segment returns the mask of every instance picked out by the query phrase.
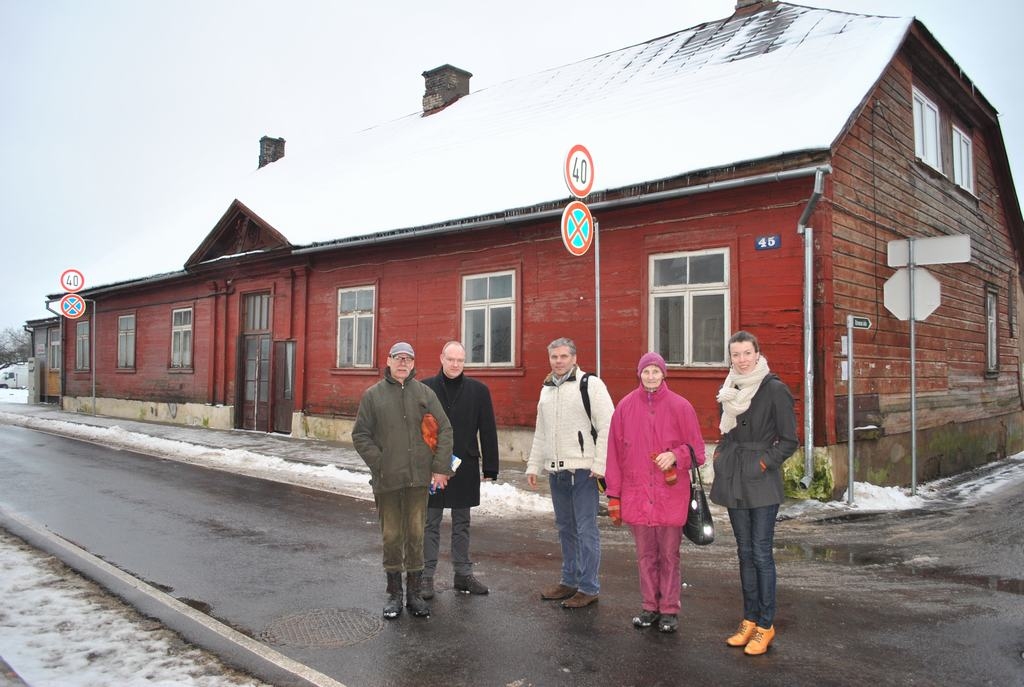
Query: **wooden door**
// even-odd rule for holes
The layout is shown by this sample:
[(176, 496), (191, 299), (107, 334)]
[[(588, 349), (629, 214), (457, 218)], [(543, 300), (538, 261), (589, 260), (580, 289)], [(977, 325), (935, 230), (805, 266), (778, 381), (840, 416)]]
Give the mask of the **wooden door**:
[(290, 434), (294, 407), (294, 392), (295, 366), (294, 362), (295, 342), (289, 341), (279, 341), (274, 343), (273, 373), (274, 381), (272, 390), (273, 398), (273, 431)]

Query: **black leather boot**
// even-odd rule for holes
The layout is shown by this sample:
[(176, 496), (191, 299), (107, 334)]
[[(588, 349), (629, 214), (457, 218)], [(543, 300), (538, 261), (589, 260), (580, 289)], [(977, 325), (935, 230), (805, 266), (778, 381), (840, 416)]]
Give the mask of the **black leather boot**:
[(421, 586), (422, 578), (422, 571), (406, 573), (406, 605), (413, 616), (420, 617), (429, 617), (430, 613), (430, 606), (421, 598), (422, 590)]
[(387, 572), (387, 588), (388, 600), (383, 609), (383, 616), (387, 619), (395, 619), (401, 615), (403, 605), (402, 601), (403, 589), (401, 572)]

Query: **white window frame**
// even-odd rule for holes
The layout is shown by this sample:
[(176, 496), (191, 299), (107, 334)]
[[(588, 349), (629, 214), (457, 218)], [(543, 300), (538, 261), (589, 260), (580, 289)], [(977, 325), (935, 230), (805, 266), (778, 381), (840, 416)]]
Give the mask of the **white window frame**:
[(128, 315), (122, 315), (118, 317), (118, 332), (117, 365), (117, 369), (135, 369), (136, 316), (133, 313)]
[(986, 343), (985, 354), (985, 368), (986, 374), (998, 373), (999, 367), (998, 311), (998, 293), (994, 288), (988, 287), (985, 292)]
[(88, 371), (90, 368), (90, 320), (76, 321), (76, 328), (75, 369), (79, 371)]
[[(337, 292), (336, 355), (335, 360), (337, 368), (371, 368), (374, 364), (377, 298), (375, 285), (359, 285), (361, 286), (339, 288)], [(369, 309), (359, 307), (358, 302), (353, 309), (343, 309), (343, 295), (353, 293), (357, 295), (362, 292), (369, 292), (371, 300)], [(361, 336), (365, 336), (368, 327), (369, 344), (361, 354), (358, 345)], [(343, 341), (343, 323), (350, 323), (351, 340)], [(343, 345), (353, 352), (352, 360), (342, 360)]]
[(939, 108), (936, 104), (915, 87), (913, 91), (913, 106), (915, 149), (916, 156), (928, 165), (941, 172), (941, 153), (940, 120)]
[[(662, 354), (670, 367), (720, 367), (728, 364), (728, 341), (731, 319), (730, 253), (728, 247), (702, 250), (655, 254), (649, 255), (648, 276), (648, 349)], [(694, 361), (694, 348), (693, 301), (696, 296), (722, 296), (721, 360)], [(719, 282), (655, 285), (656, 265), (658, 261), (683, 258), (688, 259), (707, 255), (721, 255), (723, 271), (723, 280)], [(683, 357), (681, 361), (666, 355), (667, 351), (659, 340), (658, 301), (668, 298), (683, 298), (683, 330), (686, 334), (683, 344)]]
[(60, 370), (62, 366), (61, 355), (61, 351), (60, 328), (52, 328), (48, 330), (48, 351), (47, 366), (49, 370), (55, 371)]
[(970, 136), (960, 127), (952, 125), (953, 179), (956, 184), (973, 194), (974, 188), (973, 144)]
[[(171, 347), (170, 367), (174, 369), (192, 369), (193, 363), (193, 328), (194, 316), (193, 307), (177, 308), (172, 310)], [(187, 323), (184, 316), (187, 312)]]
[[(515, 270), (503, 270), (492, 272), (464, 275), (462, 279), (461, 326), (462, 339), (466, 348), (466, 367), (514, 367), (517, 356), (517, 283)], [(493, 355), (495, 331), (495, 313), (508, 312), (509, 328), (508, 333), (509, 339), (508, 360), (496, 360)], [(468, 322), (470, 315), (483, 312), (483, 325), (484, 339), (482, 343), (483, 356), (477, 354), (477, 342), (471, 340), (474, 335)], [(491, 279), (508, 277), (510, 281), (509, 296), (492, 296), (490, 292)], [(483, 279), (487, 280), (487, 294), (482, 298), (470, 298), (469, 282)]]

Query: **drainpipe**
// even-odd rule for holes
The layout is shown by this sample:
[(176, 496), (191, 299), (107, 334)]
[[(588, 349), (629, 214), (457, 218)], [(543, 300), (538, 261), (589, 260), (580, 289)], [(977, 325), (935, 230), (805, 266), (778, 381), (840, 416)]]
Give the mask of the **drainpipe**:
[(805, 490), (811, 485), (813, 473), (813, 457), (814, 443), (813, 439), (814, 413), (813, 296), (813, 229), (806, 225), (823, 192), (824, 174), (829, 172), (829, 168), (817, 168), (815, 175), (814, 189), (798, 222), (797, 233), (804, 236), (804, 260), (803, 345), (805, 354), (804, 367), (804, 399), (805, 473), (800, 483)]

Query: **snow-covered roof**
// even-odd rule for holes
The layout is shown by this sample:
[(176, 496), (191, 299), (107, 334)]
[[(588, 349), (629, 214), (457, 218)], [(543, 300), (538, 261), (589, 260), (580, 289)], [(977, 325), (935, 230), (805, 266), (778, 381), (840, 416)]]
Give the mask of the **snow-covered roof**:
[(796, 152), (828, 150), (897, 51), (914, 20), (860, 15), (779, 3), (764, 10), (707, 23), (623, 49), (470, 93), (445, 109), (428, 116), (417, 113), (343, 138), (316, 150), (290, 150), (287, 156), (255, 172), (236, 194), (238, 199), (296, 246), (444, 223), (568, 199), (562, 171), (565, 157), (574, 144), (584, 144), (594, 157), (594, 193)]

